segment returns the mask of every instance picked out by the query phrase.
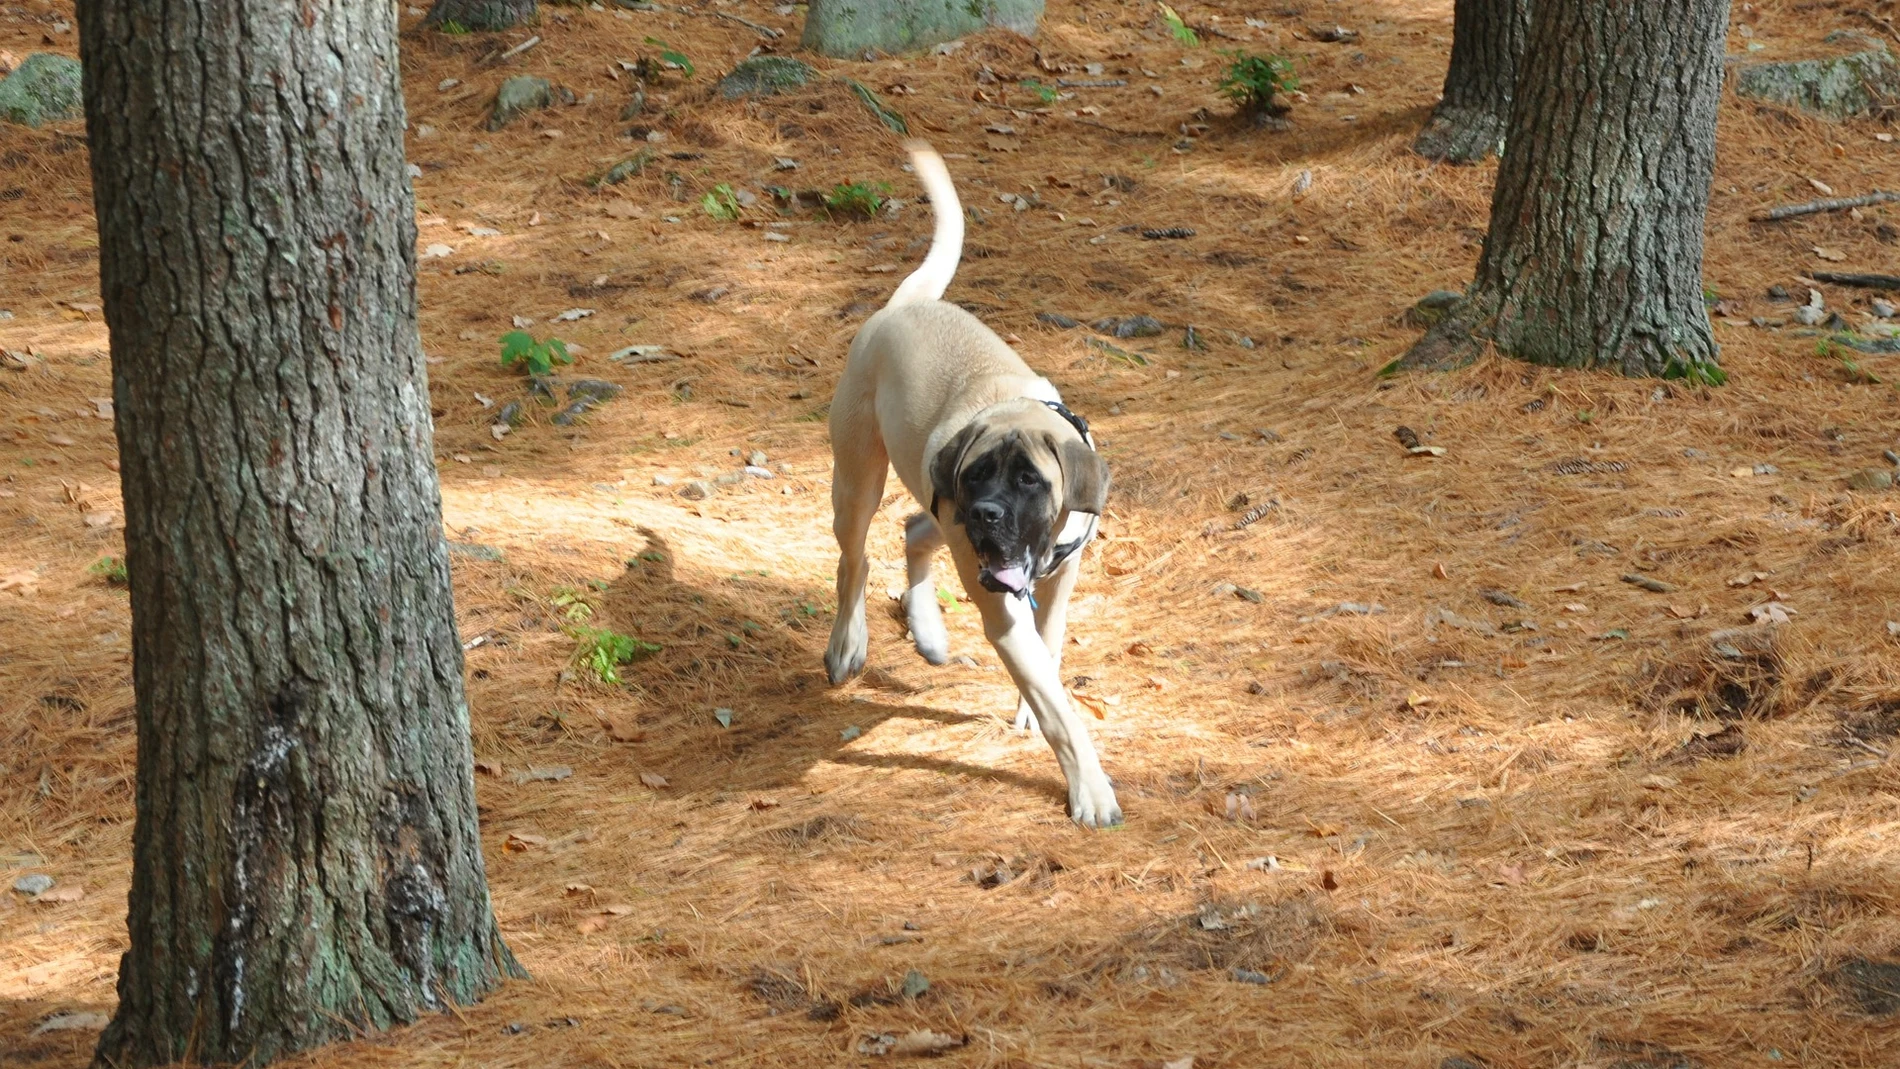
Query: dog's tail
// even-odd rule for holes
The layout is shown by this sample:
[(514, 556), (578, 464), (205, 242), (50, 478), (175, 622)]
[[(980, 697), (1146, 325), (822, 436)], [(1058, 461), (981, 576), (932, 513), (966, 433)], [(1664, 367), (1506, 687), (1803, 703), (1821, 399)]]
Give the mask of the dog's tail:
[(888, 302), (890, 306), (939, 300), (945, 292), (960, 261), (964, 230), (964, 216), (952, 180), (942, 159), (926, 140), (912, 139), (905, 142), (916, 174), (928, 195), (935, 220), (935, 228), (930, 248), (922, 265), (902, 282)]

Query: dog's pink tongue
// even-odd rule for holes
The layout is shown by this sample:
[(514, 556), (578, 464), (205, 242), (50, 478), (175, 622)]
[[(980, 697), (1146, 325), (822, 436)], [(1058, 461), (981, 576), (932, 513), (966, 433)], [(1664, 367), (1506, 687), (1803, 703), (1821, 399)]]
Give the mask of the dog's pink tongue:
[(1027, 577), (1025, 571), (1021, 567), (1012, 565), (1004, 568), (992, 571), (991, 576), (999, 584), (1014, 592), (1021, 592), (1027, 586)]

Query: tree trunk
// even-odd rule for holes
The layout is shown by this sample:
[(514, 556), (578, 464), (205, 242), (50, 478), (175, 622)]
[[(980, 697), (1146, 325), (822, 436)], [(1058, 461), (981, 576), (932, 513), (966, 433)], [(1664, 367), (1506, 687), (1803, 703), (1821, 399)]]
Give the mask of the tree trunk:
[(463, 30), (485, 32), (505, 30), (532, 21), (537, 13), (537, 0), (435, 0), (424, 19), (424, 25), (440, 27), (452, 24)]
[(1494, 192), (1490, 229), (1471, 290), (1399, 363), (1400, 367), (1444, 367), (1470, 361), (1486, 339), (1508, 355), (1541, 364), (1581, 368), (1608, 367), (1633, 376), (1679, 377), (1710, 383), (1723, 381), (1701, 284), (1704, 221), (1713, 174), (1716, 122), (1728, 6), (1726, 0), (1537, 0), (1507, 135), (1507, 148)]
[(110, 334), (130, 578), (138, 761), (134, 866), (117, 1013), (101, 1038), (94, 1064), (120, 1067), (191, 1061), (261, 1064), (288, 1052), (478, 999), (518, 968), (499, 937), (486, 886), (478, 832), (461, 649), (454, 622), (414, 285), (414, 206), (406, 174), (394, 4), (241, 0), (96, 0), (79, 6), (104, 311)]
[(1528, 31), (1530, 0), (1455, 0), (1452, 54), (1440, 102), (1413, 144), (1414, 151), (1428, 158), (1462, 165), (1480, 162), (1498, 149), (1509, 119), (1514, 86)]

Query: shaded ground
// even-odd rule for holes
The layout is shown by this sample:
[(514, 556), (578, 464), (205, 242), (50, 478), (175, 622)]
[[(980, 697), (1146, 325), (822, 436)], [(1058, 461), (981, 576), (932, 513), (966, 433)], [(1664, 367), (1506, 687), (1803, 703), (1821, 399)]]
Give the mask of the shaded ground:
[[(760, 43), (789, 49), (723, 17), (546, 7), (539, 46), (497, 65), (517, 36), (404, 38), (423, 243), (453, 249), (420, 267), (450, 538), (473, 547), (455, 559), (490, 869), (504, 931), (535, 977), (478, 1007), (290, 1065), (855, 1065), (863, 1036), (921, 1028), (970, 1037), (950, 1065), (1439, 1065), (1891, 1065), (1897, 1033), (1884, 981), (1900, 949), (1893, 738), (1900, 725), (1895, 499), (1844, 485), (1900, 442), (1896, 357), (1841, 357), (1792, 325), (1764, 291), (1825, 267), (1892, 271), (1894, 207), (1762, 227), (1746, 215), (1771, 204), (1900, 186), (1900, 162), (1873, 124), (1826, 125), (1726, 100), (1707, 272), (1731, 385), (1713, 392), (1489, 363), (1447, 377), (1376, 378), (1418, 333), (1400, 318), (1415, 296), (1469, 279), (1493, 170), (1431, 167), (1405, 150), (1443, 78), (1450, 4), (1309, 1), (1268, 9), (1189, 4), (1213, 45), (1285, 52), (1305, 82), (1284, 134), (1231, 129), (1214, 90), (1219, 55), (1176, 46), (1146, 8), (1056, 2), (1039, 43), (987, 35), (946, 56), (843, 65), (948, 153), (966, 203), (982, 212), (952, 294), (1008, 333), (1096, 426), (1117, 478), (1105, 536), (1086, 562), (1065, 669), (1108, 715), (1095, 726), (1130, 824), (1093, 836), (1068, 825), (1047, 747), (1007, 731), (1014, 699), (967, 606), (949, 616), (960, 664), (931, 669), (911, 654), (891, 602), (875, 604), (871, 674), (829, 690), (819, 663), (833, 605), (823, 406), (851, 333), (919, 254), (928, 230), (894, 137), (835, 82), (758, 103), (709, 100), (709, 80)], [(0, 1066), (81, 1065), (93, 1031), (30, 1032), (52, 1012), (110, 1010), (129, 870), (132, 737), (125, 597), (87, 568), (120, 548), (111, 428), (90, 400), (110, 394), (81, 130), (0, 128), (0, 343), (30, 363), (0, 384), (0, 877), (47, 871), (85, 897), (53, 905), (0, 893)], [(496, 441), (493, 408), (524, 396), (494, 354), (514, 315), (583, 346), (574, 374), (613, 380), (627, 392), (571, 427), (535, 419)], [(802, 212), (770, 242), (768, 184), (817, 189), (884, 181), (906, 204), (894, 219), (840, 223)], [(575, 597), (604, 625), (665, 646), (611, 690), (569, 674)], [(1757, 3), (1752, 40), (1791, 52), (1833, 28), (1869, 26), (1842, 4)], [(0, 12), (0, 49), (73, 51), (69, 7), (33, 2)], [(578, 101), (484, 132), (495, 85), (524, 71), (570, 86)], [(700, 72), (649, 88), (659, 114), (616, 122), (649, 35), (686, 52)], [(1157, 316), (1170, 330), (1105, 351), (1036, 314)], [(598, 193), (583, 181), (635, 152), (632, 125), (661, 132), (647, 173)], [(874, 530), (875, 594), (899, 583), (901, 499)], [(712, 220), (697, 201), (722, 182), (765, 198), (737, 223)], [(734, 472), (757, 449), (774, 471), (686, 501), (680, 483)], [(1021, 79), (1127, 79), (1044, 105)], [(605, 356), (628, 344), (665, 344), (682, 360), (622, 366)], [(714, 10), (796, 33), (796, 17), (737, 2)], [(1796, 611), (1786, 625), (1729, 635), (1771, 599)], [(1393, 439), (1401, 424), (1446, 455), (1413, 459)], [(1869, 295), (1821, 286), (1854, 325)], [(1346, 44), (1309, 39), (1321, 19), (1361, 34)]]

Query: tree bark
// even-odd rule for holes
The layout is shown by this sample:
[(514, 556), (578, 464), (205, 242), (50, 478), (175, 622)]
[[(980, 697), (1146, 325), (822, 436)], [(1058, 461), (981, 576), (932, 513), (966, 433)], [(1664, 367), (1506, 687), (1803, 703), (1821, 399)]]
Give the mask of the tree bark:
[(468, 31), (487, 32), (505, 30), (532, 21), (537, 15), (537, 0), (435, 0), (424, 19), (424, 25), (439, 27), (451, 23)]
[(1413, 143), (1414, 152), (1431, 159), (1459, 164), (1478, 163), (1499, 149), (1510, 114), (1513, 92), (1529, 26), (1530, 0), (1455, 0), (1452, 54), (1440, 102)]
[(1701, 288), (1704, 222), (1712, 179), (1727, 0), (1538, 0), (1508, 127), (1507, 147), (1494, 192), (1489, 232), (1471, 290), (1397, 365), (1401, 368), (1447, 367), (1470, 361), (1487, 340), (1508, 355), (1539, 364), (1584, 368), (1609, 367), (1628, 375), (1676, 377), (1711, 383), (1724, 381)]
[(110, 334), (130, 578), (138, 759), (134, 864), (117, 1014), (100, 1039), (94, 1065), (121, 1067), (187, 1061), (262, 1064), (284, 1053), (478, 999), (517, 969), (494, 922), (480, 851), (461, 650), (453, 616), (414, 282), (415, 215), (404, 155), (394, 4), (276, 0), (96, 0), (79, 6), (103, 301)]

